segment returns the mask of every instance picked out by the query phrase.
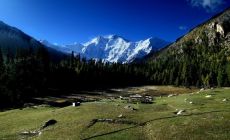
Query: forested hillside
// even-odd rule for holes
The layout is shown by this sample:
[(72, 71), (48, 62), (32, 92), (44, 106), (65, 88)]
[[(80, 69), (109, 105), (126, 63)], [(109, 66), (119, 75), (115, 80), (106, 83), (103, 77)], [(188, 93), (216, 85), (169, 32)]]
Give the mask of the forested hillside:
[(208, 21), (200, 25), (192, 30), (187, 34), (176, 41), (176, 42), (165, 48), (158, 53), (148, 57), (146, 62), (149, 67), (152, 78), (159, 84), (170, 84), (190, 86), (192, 85), (199, 86), (204, 86), (208, 87), (213, 86), (230, 86), (230, 21), (230, 8), (225, 11), (217, 15)]

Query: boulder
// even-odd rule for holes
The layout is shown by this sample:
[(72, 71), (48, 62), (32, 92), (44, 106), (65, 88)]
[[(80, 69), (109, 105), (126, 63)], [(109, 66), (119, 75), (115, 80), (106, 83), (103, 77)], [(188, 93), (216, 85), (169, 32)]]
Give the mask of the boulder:
[(134, 108), (129, 105), (128, 105), (123, 108), (127, 109), (132, 110), (138, 110)]
[(56, 124), (58, 122), (56, 120), (52, 119), (47, 121), (46, 121), (44, 125), (42, 126), (42, 130), (43, 129), (52, 125)]
[(130, 95), (130, 98), (142, 98), (142, 96), (138, 94), (134, 94), (136, 95)]
[(202, 88), (201, 87), (200, 91), (204, 91), (206, 89)]
[(119, 118), (123, 118), (124, 117), (123, 114), (121, 114), (117, 117)]
[(178, 115), (182, 115), (183, 112), (185, 112), (185, 110), (180, 110), (175, 114)]
[(30, 136), (35, 136), (38, 135), (39, 136), (43, 133), (40, 131), (35, 131), (37, 130), (33, 131), (24, 131), (20, 133), (21, 135)]
[(209, 98), (213, 97), (211, 96), (213, 95), (207, 95), (204, 97)]
[(176, 94), (172, 94), (168, 95), (168, 97), (173, 97), (178, 95)]
[(224, 29), (222, 26), (223, 25), (217, 24), (216, 27), (216, 32), (219, 33), (223, 38), (225, 34)]

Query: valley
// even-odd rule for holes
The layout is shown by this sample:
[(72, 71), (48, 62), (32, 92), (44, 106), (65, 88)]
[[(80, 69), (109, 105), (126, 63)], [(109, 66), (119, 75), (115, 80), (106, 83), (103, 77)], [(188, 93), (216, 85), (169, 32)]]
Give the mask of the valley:
[(130, 1), (126, 0), (72, 0), (66, 1), (60, 0), (55, 2), (47, 0), (22, 0), (18, 2), (14, 0), (0, 1), (0, 140), (148, 140), (230, 140), (230, 134), (230, 3), (226, 0), (182, 0), (178, 1), (164, 0), (157, 1), (141, 0)]
[[(104, 91), (109, 96), (105, 97), (100, 96), (99, 100), (91, 102), (84, 102), (79, 106), (54, 107), (47, 105), (40, 105), (17, 109), (9, 110), (4, 112), (0, 112), (1, 131), (0, 134), (1, 139), (55, 139), (59, 140), (64, 139), (86, 140), (91, 139), (106, 139), (121, 140), (125, 139), (140, 140), (144, 139), (149, 140), (160, 139), (169, 140), (173, 139), (178, 140), (201, 140), (199, 139), (227, 140), (230, 135), (229, 130), (230, 108), (230, 88), (225, 88), (209, 89), (205, 90), (195, 89), (176, 88), (169, 86), (165, 87), (159, 86), (151, 86), (146, 87), (140, 87), (121, 89), (115, 90), (120, 92), (120, 96), (125, 96), (130, 93), (143, 95), (147, 93), (153, 97), (154, 97), (153, 104), (135, 103), (131, 103), (125, 100), (121, 100), (120, 98), (111, 98), (112, 92)], [(38, 129), (49, 119), (55, 119), (57, 123), (42, 130)], [(34, 130), (40, 130), (41, 133), (37, 134), (21, 134), (24, 132), (36, 131)], [(157, 94), (153, 91), (160, 93), (168, 93), (163, 96), (152, 96)], [(180, 93), (174, 96), (167, 96), (170, 94), (174, 94), (176, 93)], [(177, 114), (181, 110), (183, 110), (181, 114)], [(98, 95), (93, 96), (98, 97)]]

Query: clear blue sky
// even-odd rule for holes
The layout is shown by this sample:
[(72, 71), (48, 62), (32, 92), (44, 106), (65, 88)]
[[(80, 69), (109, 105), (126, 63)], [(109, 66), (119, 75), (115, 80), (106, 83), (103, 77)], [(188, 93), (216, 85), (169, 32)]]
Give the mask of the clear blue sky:
[(38, 39), (45, 39), (53, 43), (66, 44), (72, 43), (74, 42), (83, 43), (98, 35), (102, 35), (115, 34), (120, 35), (128, 39), (135, 41), (151, 37), (158, 37), (169, 41), (173, 41), (185, 33), (190, 29), (200, 23), (206, 20), (218, 12), (230, 6), (229, 0), (0, 0), (0, 20), (8, 24), (16, 27), (22, 30), (26, 33)]

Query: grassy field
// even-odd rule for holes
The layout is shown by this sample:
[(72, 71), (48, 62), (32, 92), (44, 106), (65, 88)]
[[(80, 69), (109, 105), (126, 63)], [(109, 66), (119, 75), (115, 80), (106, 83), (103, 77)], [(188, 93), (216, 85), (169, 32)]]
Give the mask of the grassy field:
[[(222, 88), (220, 89), (206, 90), (198, 93), (194, 89), (193, 93), (186, 93), (192, 91), (188, 90), (182, 89), (185, 93), (177, 96), (169, 97), (165, 96), (161, 97), (156, 97), (153, 104), (130, 104), (125, 101), (118, 99), (104, 99), (100, 101), (84, 103), (78, 107), (74, 107), (70, 106), (62, 108), (56, 108), (48, 106), (39, 106), (0, 112), (0, 140), (9, 139), (9, 140), (20, 139), (51, 140), (78, 140), (82, 139), (103, 140), (207, 140), (230, 140), (230, 88)], [(30, 136), (22, 136), (20, 133), (24, 131), (37, 130), (49, 119), (54, 119), (58, 121), (55, 125), (45, 128), (40, 135)], [(94, 121), (97, 119), (111, 119), (114, 121)], [(186, 110), (180, 115), (174, 114), (179, 110)], [(212, 95), (208, 99), (206, 95)], [(149, 95), (152, 91), (147, 91)], [(128, 104), (131, 108), (126, 108)], [(149, 88), (153, 90), (156, 92), (154, 88)], [(129, 109), (134, 107), (135, 110)], [(164, 91), (164, 87), (160, 87)], [(146, 90), (138, 93), (146, 92)], [(172, 90), (174, 94), (176, 90)], [(122, 117), (117, 117), (122, 114)], [(227, 101), (222, 100), (227, 99)]]

